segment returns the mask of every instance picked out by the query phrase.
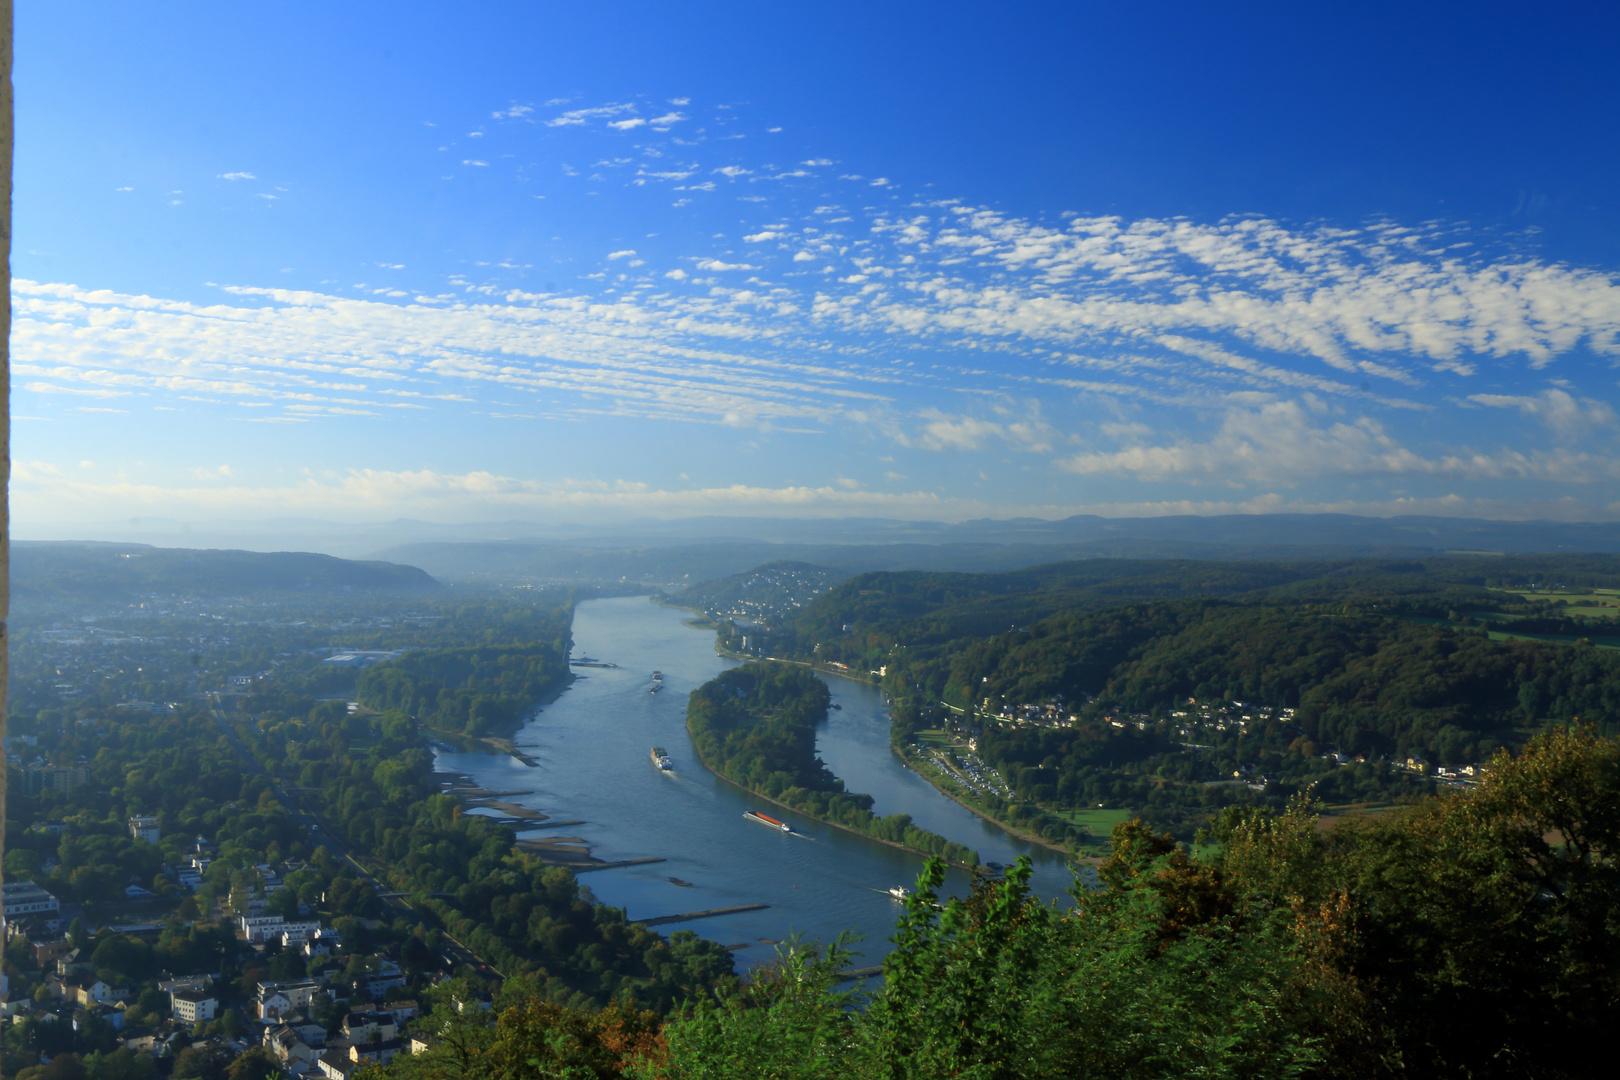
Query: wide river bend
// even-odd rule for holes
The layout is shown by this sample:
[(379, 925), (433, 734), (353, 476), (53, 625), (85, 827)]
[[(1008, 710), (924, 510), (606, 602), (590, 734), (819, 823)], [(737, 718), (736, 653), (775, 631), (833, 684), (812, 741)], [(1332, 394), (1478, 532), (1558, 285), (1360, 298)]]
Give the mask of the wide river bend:
[[(876, 964), (886, 952), (900, 906), (885, 890), (894, 885), (913, 886), (924, 859), (770, 806), (714, 776), (697, 762), (683, 724), (688, 693), (736, 662), (715, 654), (713, 633), (684, 625), (690, 614), (633, 596), (579, 603), (573, 625), (574, 653), (617, 664), (617, 668), (576, 668), (577, 681), (521, 728), (513, 741), (540, 765), (531, 768), (505, 755), (437, 752), (439, 770), (467, 774), (485, 788), (532, 792), (508, 799), (559, 819), (585, 821), (556, 831), (588, 840), (595, 858), (611, 861), (661, 855), (667, 862), (600, 870), (580, 877), (600, 901), (625, 908), (633, 920), (753, 903), (771, 905), (760, 910), (663, 927), (663, 932), (685, 928), (733, 947), (741, 969), (773, 958), (770, 944), (795, 932), (825, 941), (846, 928), (862, 933), (861, 964)], [(1033, 857), (1036, 891), (1048, 899), (1061, 896), (1073, 879), (1060, 854), (1016, 840), (942, 795), (889, 751), (887, 710), (876, 687), (831, 677), (833, 711), (818, 738), (819, 754), (850, 791), (872, 794), (877, 814), (909, 813), (917, 824), (978, 850), (982, 859), (1010, 864), (1021, 853)], [(752, 807), (790, 821), (797, 835), (778, 834), (741, 818)], [(675, 763), (674, 773), (661, 773), (648, 760), (652, 745), (664, 746)], [(968, 891), (969, 875), (952, 869), (945, 891), (959, 895)], [(662, 670), (665, 690), (649, 694), (650, 675)]]

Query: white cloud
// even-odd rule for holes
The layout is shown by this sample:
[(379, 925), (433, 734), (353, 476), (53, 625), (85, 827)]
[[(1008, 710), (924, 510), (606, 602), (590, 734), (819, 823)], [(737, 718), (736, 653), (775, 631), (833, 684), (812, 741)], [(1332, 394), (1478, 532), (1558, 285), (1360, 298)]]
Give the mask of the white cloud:
[(648, 124), (647, 120), (640, 117), (632, 117), (624, 120), (608, 122), (607, 126), (622, 131), (629, 130)]
[(1154, 429), (1146, 424), (1138, 422), (1129, 423), (1103, 423), (1098, 427), (1104, 434), (1121, 441), (1130, 440), (1139, 440), (1154, 434)]
[(1042, 418), (1038, 408), (1031, 407), (1024, 418), (998, 420), (979, 417), (947, 414), (935, 409), (925, 410), (922, 414), (924, 422), (921, 433), (915, 440), (917, 446), (927, 450), (977, 450), (994, 440), (1004, 442), (1016, 449), (1034, 452), (1046, 452), (1051, 450), (1055, 432)]
[[(1606, 354), (1620, 354), (1620, 286), (1605, 275), (1518, 258), (1470, 262), (1431, 250), (1438, 241), (1415, 231), (1394, 240), (1378, 229), (1292, 231), (1274, 222), (1247, 218), (1210, 226), (1190, 222), (1076, 217), (1060, 230), (954, 204), (936, 218), (876, 219), (873, 232), (936, 258), (940, 273), (916, 276), (908, 291), (864, 312), (865, 319), (911, 333), (934, 330), (1046, 342), (1110, 342), (1169, 334), (1220, 346), (1222, 336), (1263, 352), (1312, 360), (1349, 375), (1419, 381), (1439, 371), (1467, 377), (1481, 359), (1519, 356), (1540, 367), (1581, 345)], [(989, 285), (951, 268), (963, 265), (1001, 271), (1008, 280)]]
[(42, 382), (31, 382), (24, 385), (23, 389), (33, 393), (55, 395), (60, 394), (108, 398), (126, 396), (130, 391), (102, 388), (61, 386)]
[(349, 470), (310, 476), (286, 486), (251, 486), (227, 482), (231, 477), (209, 469), (193, 470), (200, 486), (176, 487), (139, 481), (95, 482), (69, 479), (49, 463), (18, 462), (13, 476), (19, 517), (42, 521), (150, 513), (159, 507), (178, 513), (262, 514), (313, 513), (346, 520), (404, 513), (438, 517), (499, 511), (670, 517), (698, 514), (734, 514), (798, 516), (838, 516), (881, 513), (886, 516), (935, 517), (951, 502), (929, 491), (892, 493), (867, 491), (857, 482), (843, 477), (829, 485), (772, 487), (740, 484), (707, 487), (667, 489), (629, 480), (572, 484), (531, 480), (482, 471), (455, 474), (430, 471)]
[[(567, 415), (606, 415), (765, 426), (832, 419), (851, 403), (882, 400), (888, 378), (855, 365), (808, 360), (775, 344), (781, 331), (757, 316), (788, 313), (782, 302), (750, 289), (687, 298), (595, 299), (511, 291), (485, 302), (393, 302), (278, 289), (228, 288), (229, 301), (202, 305), (14, 280), (13, 369), (24, 393), (106, 398), (143, 394), (155, 399), (203, 395), (218, 403), (271, 405), (285, 415), (385, 415), (475, 402), (489, 393), (542, 393)], [(744, 265), (705, 260), (702, 269), (744, 269)]]
[(1469, 396), (1468, 401), (1487, 406), (1513, 408), (1540, 421), (1560, 440), (1567, 441), (1584, 436), (1597, 429), (1616, 427), (1615, 409), (1605, 403), (1589, 398), (1578, 399), (1562, 388), (1550, 388), (1537, 395), (1507, 395), (1477, 394)]
[[(531, 298), (495, 282), (457, 283), (455, 296), (347, 309), (336, 298), (241, 290), (227, 303), (195, 306), (75, 288), (53, 298), (30, 293), (32, 368), (18, 375), (60, 388), (155, 394), (193, 389), (290, 413), (295, 403), (384, 414), (383, 388), (478, 398), (491, 385), (527, 385), (568, 416), (607, 413), (770, 425), (795, 416), (819, 424), (848, 410), (846, 394), (875, 393), (919, 417), (908, 428), (914, 447), (994, 449), (1063, 442), (1054, 432), (1007, 434), (1022, 420), (949, 405), (924, 420), (915, 410), (951, 390), (988, 395), (978, 403), (1038, 395), (1067, 428), (1105, 437), (1081, 454), (1064, 448), (1066, 476), (1125, 476), (1174, 482), (1302, 483), (1308, 477), (1531, 478), (1574, 482), (1607, 476), (1603, 448), (1575, 442), (1620, 427), (1596, 382), (1548, 387), (1547, 368), (1587, 354), (1620, 358), (1620, 285), (1611, 274), (1542, 261), (1518, 251), (1455, 247), (1461, 226), (1297, 227), (1253, 217), (1214, 222), (1069, 216), (1055, 227), (960, 203), (913, 203), (900, 209), (781, 206), (741, 215), (665, 283), (725, 272), (663, 295), (615, 296), (627, 275), (600, 273), (596, 296)], [(696, 142), (662, 138), (656, 163), (638, 145), (631, 182), (682, 184), (711, 168), (681, 157)], [(1408, 412), (1453, 420), (1432, 430), (1456, 432), (1467, 417), (1489, 418), (1490, 445), (1478, 450), (1441, 446)], [(761, 268), (736, 260), (740, 243), (792, 242), (781, 282), (742, 277)], [(642, 120), (630, 103), (565, 111), (552, 127), (623, 125)], [(777, 166), (742, 160), (712, 171), (750, 192), (783, 173)], [(1098, 424), (1146, 409), (1160, 433)], [(620, 139), (612, 147), (565, 151), (588, 162), (629, 147)], [(624, 271), (644, 261), (629, 249), (609, 255)], [(677, 191), (714, 191), (710, 179)], [(1563, 448), (1536, 452), (1537, 439)], [(1218, 431), (1201, 427), (1213, 410)], [(1176, 436), (1191, 423), (1204, 434)]]
[(479, 167), (487, 167), (488, 162), (482, 160), (470, 159), (464, 159), (462, 163), (465, 165)]
[(548, 127), (581, 126), (593, 119), (615, 116), (625, 112), (634, 110), (634, 105), (626, 103), (578, 109), (565, 112), (554, 118), (545, 122)]
[(634, 256), (638, 253), (633, 249), (622, 249), (610, 253), (605, 257), (610, 261)]
[(239, 171), (220, 174), (218, 178), (230, 181), (245, 180), (253, 180), (258, 178), (254, 174), (244, 171)]
[(1149, 481), (1184, 480), (1198, 482), (1290, 484), (1333, 477), (1450, 477), (1460, 479), (1533, 479), (1574, 483), (1620, 478), (1620, 457), (1584, 453), (1502, 450), (1495, 452), (1452, 450), (1427, 458), (1400, 444), (1378, 421), (1369, 417), (1324, 425), (1315, 423), (1306, 404), (1283, 400), (1252, 409), (1228, 409), (1217, 432), (1205, 442), (1183, 439), (1170, 444), (1146, 445), (1138, 442), (1136, 430), (1126, 434), (1132, 444), (1113, 452), (1084, 452), (1058, 462), (1062, 470), (1083, 475), (1114, 475)]

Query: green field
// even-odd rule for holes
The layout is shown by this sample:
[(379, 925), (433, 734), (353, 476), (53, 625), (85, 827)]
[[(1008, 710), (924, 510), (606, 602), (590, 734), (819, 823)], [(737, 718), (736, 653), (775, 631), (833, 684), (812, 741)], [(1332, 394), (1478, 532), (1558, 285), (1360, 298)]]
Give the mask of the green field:
[(1090, 830), (1095, 842), (1087, 846), (1083, 854), (1107, 854), (1108, 840), (1115, 825), (1139, 816), (1134, 810), (1089, 808), (1080, 810), (1054, 811), (1055, 815)]
[(1530, 600), (1561, 601), (1564, 614), (1613, 619), (1620, 618), (1620, 590), (1592, 589), (1577, 592), (1557, 590), (1540, 591), (1510, 590), (1511, 594)]
[[(1516, 640), (1533, 641), (1552, 644), (1571, 644), (1578, 639), (1566, 636), (1522, 633), (1511, 633), (1493, 630), (1488, 635), (1492, 641)], [(1596, 648), (1609, 650), (1620, 649), (1614, 638), (1588, 638)]]

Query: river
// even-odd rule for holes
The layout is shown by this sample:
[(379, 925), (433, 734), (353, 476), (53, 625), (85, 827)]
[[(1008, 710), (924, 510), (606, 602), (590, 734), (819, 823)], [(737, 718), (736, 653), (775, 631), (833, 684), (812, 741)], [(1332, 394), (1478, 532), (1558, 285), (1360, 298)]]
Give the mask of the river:
[[(860, 964), (876, 964), (886, 952), (900, 905), (886, 893), (892, 885), (914, 886), (923, 858), (777, 809), (716, 778), (698, 763), (683, 725), (688, 692), (736, 663), (715, 654), (713, 632), (684, 625), (691, 614), (632, 596), (579, 603), (573, 624), (574, 652), (619, 665), (615, 668), (576, 668), (577, 681), (518, 730), (513, 741), (539, 764), (532, 768), (505, 755), (437, 752), (438, 769), (470, 775), (484, 788), (529, 791), (508, 799), (562, 820), (584, 821), (555, 831), (587, 840), (595, 858), (611, 861), (661, 855), (666, 862), (594, 871), (580, 877), (600, 901), (625, 908), (632, 920), (752, 903), (769, 904), (767, 909), (661, 927), (661, 932), (687, 928), (733, 947), (741, 969), (773, 958), (771, 943), (795, 933), (825, 941), (849, 928), (863, 935)], [(942, 795), (889, 751), (887, 709), (875, 687), (836, 677), (828, 680), (836, 705), (818, 739), (818, 753), (849, 790), (873, 795), (877, 814), (909, 813), (917, 824), (978, 850), (982, 860), (1009, 863), (1021, 853), (1035, 860), (1035, 891), (1047, 898), (1059, 897), (1072, 881), (1060, 854), (1019, 842)], [(790, 821), (797, 834), (780, 834), (741, 818), (752, 807)], [(664, 746), (676, 765), (672, 773), (659, 772), (649, 761), (649, 747)], [(969, 888), (968, 874), (952, 870), (945, 891), (960, 896)], [(662, 670), (665, 690), (649, 694), (652, 671)]]

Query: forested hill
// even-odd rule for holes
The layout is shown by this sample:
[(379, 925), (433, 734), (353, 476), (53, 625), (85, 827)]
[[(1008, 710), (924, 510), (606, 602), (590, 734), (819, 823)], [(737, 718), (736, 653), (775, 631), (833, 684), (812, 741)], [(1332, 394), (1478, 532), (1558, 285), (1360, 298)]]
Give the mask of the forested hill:
[(13, 593), (21, 597), (77, 596), (84, 597), (142, 594), (234, 595), (267, 591), (300, 592), (433, 590), (440, 584), (420, 568), (386, 562), (346, 560), (318, 553), (172, 549), (129, 544), (19, 542), (11, 547), (11, 569)]
[(921, 765), (968, 750), (967, 771), (989, 767), (1006, 782), (958, 792), (992, 816), (1057, 840), (1089, 811), (1119, 807), (1186, 837), (1213, 809), (1234, 801), (1279, 801), (1306, 789), (1333, 803), (1378, 803), (1435, 789), (1436, 777), (1455, 783), (1463, 770), (1551, 725), (1590, 724), (1608, 735), (1620, 731), (1620, 556), (1584, 555), (1348, 561), (1288, 564), (1095, 560), (1000, 574), (881, 573), (861, 575), (829, 591), (769, 634), (765, 653), (879, 676), (892, 701), (893, 743)]
[(1431, 605), (1500, 606), (1504, 596), (1488, 591), (1507, 587), (1620, 588), (1620, 555), (1479, 556), (1291, 562), (1093, 559), (1051, 564), (1003, 573), (876, 572), (859, 575), (827, 591), (778, 628), (798, 644), (824, 642), (844, 633), (888, 635), (904, 631), (908, 643), (942, 643), (958, 638), (983, 636), (1065, 611), (1145, 602), (1200, 598), (1240, 598), (1245, 600), (1370, 602), (1423, 598)]
[(675, 601), (681, 605), (721, 617), (772, 623), (804, 606), (849, 575), (845, 572), (814, 564), (789, 560), (783, 560), (762, 565), (747, 571), (692, 586), (676, 595)]

